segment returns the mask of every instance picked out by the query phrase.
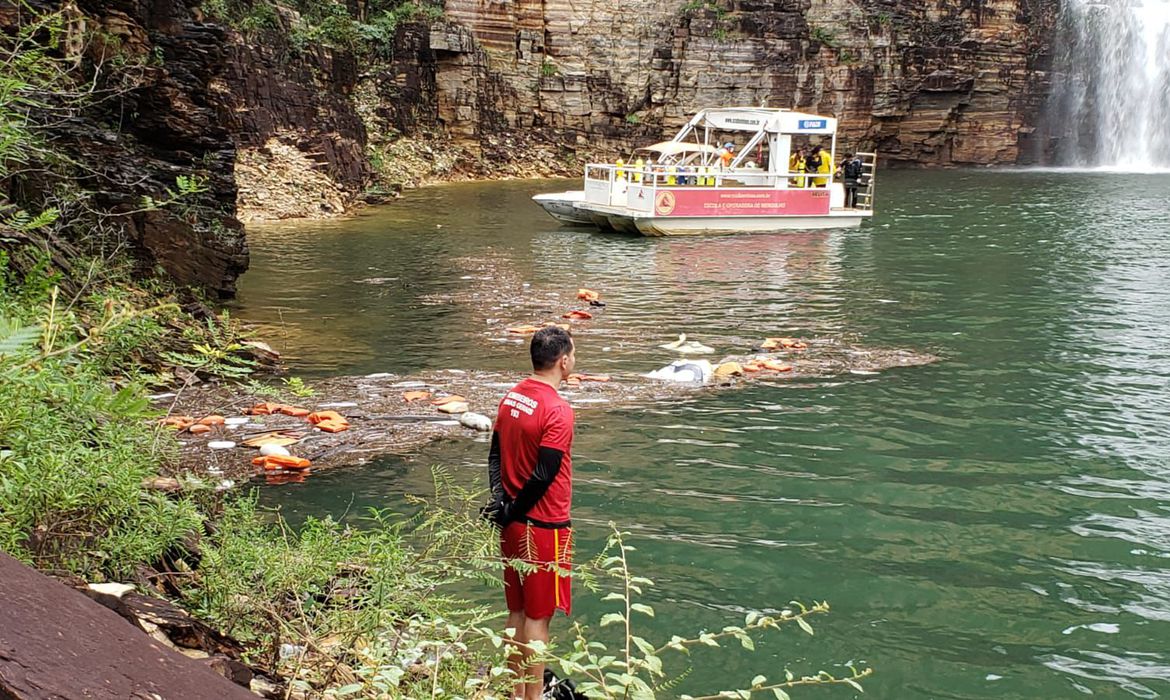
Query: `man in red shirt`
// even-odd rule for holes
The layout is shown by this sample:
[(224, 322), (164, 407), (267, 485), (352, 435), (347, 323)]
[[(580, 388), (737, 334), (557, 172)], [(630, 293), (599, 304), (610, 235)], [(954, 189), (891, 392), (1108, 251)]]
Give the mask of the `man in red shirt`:
[(575, 350), (570, 333), (554, 326), (537, 330), (530, 345), (533, 374), (513, 387), (500, 402), (489, 455), (489, 479), (493, 500), (487, 511), (501, 528), (501, 554), (505, 560), (522, 560), (538, 568), (522, 575), (509, 565), (504, 570), (505, 594), (509, 612), (507, 627), (515, 630), (513, 641), (515, 648), (510, 664), (519, 677), (532, 678), (530, 683), (518, 683), (513, 697), (529, 700), (539, 700), (543, 690), (543, 664), (528, 664), (531, 652), (526, 643), (536, 640), (547, 642), (550, 620), (558, 608), (568, 615), (571, 610), (571, 531), (570, 510), (572, 491), (571, 447), (575, 414), (557, 391), (575, 367)]

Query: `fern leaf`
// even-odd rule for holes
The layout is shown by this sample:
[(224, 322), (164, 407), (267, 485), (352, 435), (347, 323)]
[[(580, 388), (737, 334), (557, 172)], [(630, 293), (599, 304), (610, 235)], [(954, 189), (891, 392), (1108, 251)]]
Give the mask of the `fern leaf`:
[(41, 325), (22, 325), (16, 321), (0, 317), (0, 358), (6, 358), (22, 354), (27, 352), (35, 347), (41, 335)]

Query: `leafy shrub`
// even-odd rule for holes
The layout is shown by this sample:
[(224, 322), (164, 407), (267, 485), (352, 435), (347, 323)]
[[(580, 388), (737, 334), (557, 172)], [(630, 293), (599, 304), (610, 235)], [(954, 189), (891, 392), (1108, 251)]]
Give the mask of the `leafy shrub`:
[[(158, 463), (165, 455), (148, 421), (152, 413), (138, 385), (113, 388), (95, 364), (78, 360), (82, 341), (62, 329), (59, 318), (0, 317), (0, 443), (0, 549), (42, 568), (67, 570), (92, 580), (129, 575), (139, 564), (154, 561), (202, 523), (192, 503), (143, 490), (142, 481), (155, 475)], [(117, 325), (112, 318), (96, 330), (107, 333)]]

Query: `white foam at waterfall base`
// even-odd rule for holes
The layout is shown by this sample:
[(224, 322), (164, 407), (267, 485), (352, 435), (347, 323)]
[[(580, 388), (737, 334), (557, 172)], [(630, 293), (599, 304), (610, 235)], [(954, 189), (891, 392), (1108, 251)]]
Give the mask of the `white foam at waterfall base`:
[(1049, 135), (1058, 139), (1057, 162), (1063, 166), (1129, 172), (1166, 172), (1170, 166), (1170, 0), (1116, 0), (1109, 2), (1082, 0), (1065, 0), (1061, 31), (1057, 34), (1052, 94), (1049, 109)]

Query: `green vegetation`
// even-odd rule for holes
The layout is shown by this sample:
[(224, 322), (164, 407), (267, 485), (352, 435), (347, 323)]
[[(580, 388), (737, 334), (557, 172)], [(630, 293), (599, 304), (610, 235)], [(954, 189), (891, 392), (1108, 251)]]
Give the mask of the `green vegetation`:
[(715, 0), (688, 0), (680, 10), (683, 17), (691, 19), (699, 15), (703, 15), (713, 20), (712, 37), (719, 41), (726, 40), (732, 28), (732, 22), (729, 16), (729, 12)]
[[(629, 554), (636, 549), (624, 541), (627, 535), (610, 523), (612, 533), (604, 550), (593, 563), (603, 590), (609, 590), (602, 600), (615, 602), (618, 611), (602, 614), (598, 627), (616, 625), (621, 631), (617, 643), (608, 647), (580, 623), (574, 625), (574, 637), (569, 650), (560, 653), (554, 646), (548, 658), (572, 677), (580, 679), (578, 689), (590, 697), (615, 698), (654, 698), (658, 692), (672, 690), (694, 670), (688, 658), (691, 649), (699, 647), (718, 647), (725, 642), (734, 641), (749, 653), (755, 650), (755, 635), (794, 624), (809, 635), (815, 634), (807, 618), (830, 611), (827, 602), (808, 606), (795, 602), (774, 617), (751, 611), (746, 614), (743, 625), (727, 625), (717, 632), (704, 631), (692, 637), (673, 636), (668, 640), (653, 642), (637, 633), (639, 617), (656, 617), (653, 607), (639, 601), (644, 589), (653, 586), (653, 581), (632, 572)], [(686, 700), (711, 700), (722, 697), (749, 698), (756, 692), (784, 700), (788, 697), (786, 689), (806, 685), (844, 684), (863, 691), (858, 681), (872, 673), (870, 669), (858, 670), (849, 665), (850, 675), (839, 679), (824, 671), (799, 677), (785, 668), (783, 680), (759, 675), (744, 680), (742, 687), (700, 696), (681, 695)], [(667, 671), (672, 663), (679, 670)]]
[(810, 39), (815, 42), (819, 43), (831, 48), (837, 46), (837, 37), (834, 31), (828, 28), (821, 26), (813, 26), (810, 31)]
[[(154, 561), (202, 523), (191, 500), (174, 500), (143, 490), (142, 481), (153, 476), (173, 445), (156, 439), (155, 431), (147, 421), (151, 413), (137, 380), (114, 380), (103, 371), (112, 353), (110, 348), (97, 349), (122, 326), (135, 322), (139, 314), (110, 303), (102, 310), (65, 308), (55, 287), (47, 303), (39, 308), (17, 303), (7, 288), (0, 290), (0, 410), (0, 549), (44, 568), (69, 571), (96, 580), (129, 575), (140, 563)], [(92, 312), (94, 316), (88, 324), (81, 319)]]
[(332, 0), (292, 0), (279, 4), (266, 0), (204, 0), (203, 8), (210, 16), (231, 26), (247, 36), (258, 36), (275, 32), (286, 36), (291, 50), (298, 53), (319, 45), (349, 51), (362, 56), (389, 56), (397, 29), (404, 24), (421, 22), (428, 23), (443, 18), (442, 0), (378, 0), (356, 4), (357, 13), (352, 12), (349, 4)]
[(560, 74), (559, 68), (551, 60), (545, 59), (542, 63), (540, 69), (540, 73), (542, 77), (552, 77)]
[(246, 348), (240, 341), (242, 329), (232, 321), (228, 312), (224, 311), (217, 317), (207, 317), (201, 325), (192, 324), (183, 329), (181, 337), (189, 342), (189, 351), (164, 351), (161, 355), (162, 359), (169, 364), (208, 377), (238, 378), (253, 373), (258, 363), (240, 353)]

